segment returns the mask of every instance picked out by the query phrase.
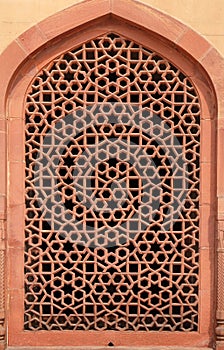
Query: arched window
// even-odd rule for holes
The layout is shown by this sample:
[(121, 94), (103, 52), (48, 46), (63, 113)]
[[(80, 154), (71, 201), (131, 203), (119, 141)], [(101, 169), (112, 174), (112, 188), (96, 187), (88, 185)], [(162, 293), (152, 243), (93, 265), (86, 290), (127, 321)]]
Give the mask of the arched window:
[(199, 97), (191, 80), (172, 63), (158, 54), (118, 34), (107, 33), (66, 52), (52, 61), (39, 72), (30, 86), (26, 100), (26, 219), (25, 258), (25, 317), (24, 326), (26, 330), (83, 330), (144, 331), (198, 331), (199, 322), (199, 234), (200, 152), (200, 108)]
[[(15, 75), (9, 87), (12, 91), (7, 103), (9, 118), (9, 220), (7, 241), (9, 254), (7, 291), (9, 295), (8, 328), (10, 346), (113, 346), (211, 346), (214, 338), (214, 249), (216, 192), (215, 147), (214, 141), (216, 102), (213, 87), (207, 74), (199, 63), (183, 50), (157, 33), (146, 28), (147, 16), (142, 20), (142, 25), (122, 20), (125, 14), (116, 8), (119, 2), (113, 1), (115, 7), (91, 19), (82, 19), (83, 25), (54, 37), (50, 32), (51, 46), (40, 48), (32, 53)], [(133, 4), (133, 9), (145, 14), (146, 9)], [(152, 11), (151, 18), (155, 18), (156, 12)]]

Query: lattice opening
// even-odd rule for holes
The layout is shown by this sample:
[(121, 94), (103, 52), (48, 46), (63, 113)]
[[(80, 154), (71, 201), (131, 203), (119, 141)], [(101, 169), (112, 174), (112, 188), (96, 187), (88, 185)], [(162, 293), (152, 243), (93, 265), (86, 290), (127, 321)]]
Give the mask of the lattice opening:
[(90, 41), (56, 58), (43, 68), (30, 86), (26, 101), (26, 226), (25, 249), (25, 307), (24, 326), (26, 330), (75, 330), (198, 331), (199, 231), (199, 165), (200, 143), (200, 108), (198, 96), (189, 78), (178, 68), (156, 53), (117, 34), (108, 34)]

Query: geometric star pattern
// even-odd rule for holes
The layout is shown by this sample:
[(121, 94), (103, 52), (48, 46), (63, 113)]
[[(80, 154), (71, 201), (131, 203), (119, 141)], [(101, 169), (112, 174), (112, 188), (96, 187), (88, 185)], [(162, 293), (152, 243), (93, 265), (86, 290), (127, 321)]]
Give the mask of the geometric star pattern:
[(109, 33), (94, 39), (55, 58), (40, 71), (29, 88), (26, 99), (26, 186), (25, 265), (24, 330), (81, 330), (148, 331), (198, 331), (199, 245), (200, 107), (198, 95), (191, 81), (180, 69), (157, 53), (146, 48), (117, 34)]

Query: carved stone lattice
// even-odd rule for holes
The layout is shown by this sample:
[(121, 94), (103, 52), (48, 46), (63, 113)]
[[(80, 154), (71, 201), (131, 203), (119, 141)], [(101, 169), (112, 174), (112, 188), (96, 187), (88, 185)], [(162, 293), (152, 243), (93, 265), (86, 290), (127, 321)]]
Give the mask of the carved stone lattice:
[(197, 94), (190, 80), (179, 69), (156, 53), (115, 34), (108, 34), (85, 43), (54, 59), (35, 78), (29, 89), (26, 101), (26, 229), (25, 252), (25, 305), (24, 326), (26, 330), (75, 330), (198, 331), (199, 215), (199, 162), (200, 140), (200, 107)]

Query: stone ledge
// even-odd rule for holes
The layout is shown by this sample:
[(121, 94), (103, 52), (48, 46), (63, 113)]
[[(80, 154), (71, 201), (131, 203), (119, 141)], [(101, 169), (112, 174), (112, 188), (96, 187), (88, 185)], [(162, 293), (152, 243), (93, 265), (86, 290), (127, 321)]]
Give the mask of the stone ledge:
[(212, 350), (212, 348), (202, 347), (192, 347), (174, 346), (170, 346), (144, 347), (140, 347), (120, 346), (116, 347), (112, 346), (98, 347), (92, 346), (94, 347), (79, 347), (81, 346), (75, 347), (69, 347), (65, 346), (55, 347), (48, 346), (44, 347), (37, 347), (33, 346), (35, 347), (7, 347), (7, 349), (5, 350), (110, 350), (108, 349), (115, 350)]

